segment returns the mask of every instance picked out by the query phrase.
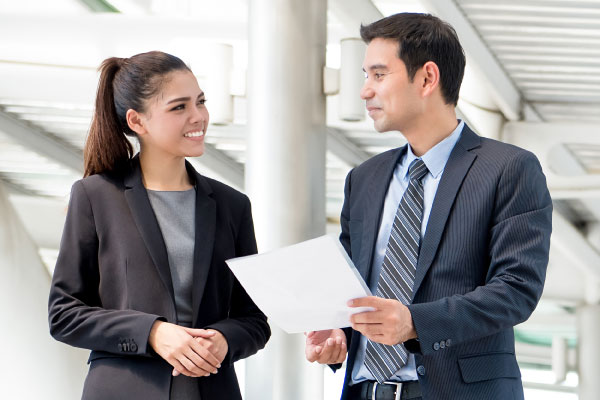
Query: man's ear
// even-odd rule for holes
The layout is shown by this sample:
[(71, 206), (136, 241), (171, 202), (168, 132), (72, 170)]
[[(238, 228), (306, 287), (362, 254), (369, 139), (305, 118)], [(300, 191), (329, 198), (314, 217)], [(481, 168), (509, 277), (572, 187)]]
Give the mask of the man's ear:
[(431, 61), (427, 61), (423, 66), (418, 72), (418, 74), (421, 74), (420, 80), (421, 88), (421, 93), (423, 97), (428, 97), (435, 91), (439, 88), (440, 82), (440, 73), (438, 65)]
[(145, 120), (144, 116), (140, 113), (132, 109), (128, 109), (126, 113), (126, 120), (129, 128), (138, 135), (141, 136), (146, 135), (147, 131), (144, 124)]

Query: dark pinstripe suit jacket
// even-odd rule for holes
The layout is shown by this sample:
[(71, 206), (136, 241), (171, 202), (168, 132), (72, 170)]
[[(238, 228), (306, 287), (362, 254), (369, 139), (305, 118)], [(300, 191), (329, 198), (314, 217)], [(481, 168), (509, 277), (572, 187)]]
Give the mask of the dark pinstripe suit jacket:
[[(158, 319), (176, 323), (177, 319), (168, 257), (162, 234), (143, 185), (138, 160), (135, 156), (131, 169), (122, 174), (103, 174), (90, 176), (74, 184), (49, 299), (49, 321), (51, 333), (56, 339), (71, 345), (91, 350), (89, 370), (82, 398), (86, 400), (165, 400), (169, 398), (172, 367), (155, 353), (147, 343), (152, 324)], [(195, 237), (193, 284), (193, 328), (214, 328), (223, 333), (229, 344), (228, 353), (217, 374), (196, 379), (203, 399), (242, 399), (232, 363), (263, 348), (271, 334), (265, 316), (256, 306), (224, 263), (226, 259), (257, 253), (249, 200), (246, 196), (219, 182), (202, 176), (186, 163), (189, 175), (196, 184)]]
[[(480, 137), (466, 126), (448, 160), (436, 193), (425, 235), (421, 244), (412, 303), (409, 307), (419, 339), (404, 343), (415, 356), (419, 380), (425, 399), (523, 399), (523, 390), (515, 354), (513, 326), (527, 319), (535, 308), (543, 289), (548, 258), (551, 223), (552, 203), (540, 165), (532, 153), (511, 145)], [(345, 200), (341, 216), (342, 231), (340, 240), (363, 277), (368, 279), (385, 197), (393, 171), (400, 156), (407, 149), (403, 147), (376, 156), (351, 171), (346, 179)], [(360, 336), (358, 332), (347, 329), (349, 353), (342, 399), (347, 398), (347, 390)]]

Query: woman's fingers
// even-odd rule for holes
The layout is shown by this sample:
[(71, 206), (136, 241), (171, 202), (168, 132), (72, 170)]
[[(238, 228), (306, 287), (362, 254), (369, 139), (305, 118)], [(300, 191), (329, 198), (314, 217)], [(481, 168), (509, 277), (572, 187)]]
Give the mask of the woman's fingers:
[(202, 341), (192, 340), (191, 343), (191, 347), (195, 353), (201, 357), (206, 363), (215, 369), (216, 374), (216, 369), (221, 367), (220, 361), (203, 345)]

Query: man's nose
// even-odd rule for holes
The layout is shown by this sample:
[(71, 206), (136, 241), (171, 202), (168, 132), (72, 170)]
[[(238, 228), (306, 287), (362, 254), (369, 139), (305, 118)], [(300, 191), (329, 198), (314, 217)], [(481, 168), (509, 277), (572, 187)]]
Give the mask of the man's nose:
[(370, 84), (368, 78), (364, 83), (361, 89), (360, 94), (361, 99), (366, 100), (372, 98), (374, 94), (374, 92)]

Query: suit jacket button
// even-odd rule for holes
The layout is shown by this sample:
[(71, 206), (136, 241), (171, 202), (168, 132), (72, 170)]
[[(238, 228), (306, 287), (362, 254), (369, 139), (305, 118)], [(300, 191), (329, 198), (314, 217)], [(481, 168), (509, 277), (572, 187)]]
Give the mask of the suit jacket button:
[(443, 349), (446, 347), (446, 342), (442, 340), (441, 342), (440, 340), (440, 348)]
[(426, 374), (426, 370), (424, 366), (423, 365), (419, 365), (417, 368), (417, 372), (420, 376), (424, 376)]
[(450, 347), (451, 345), (451, 339), (447, 339), (446, 342), (446, 347)]
[(435, 342), (433, 345), (433, 349), (436, 351), (440, 349), (440, 344), (439, 342)]

